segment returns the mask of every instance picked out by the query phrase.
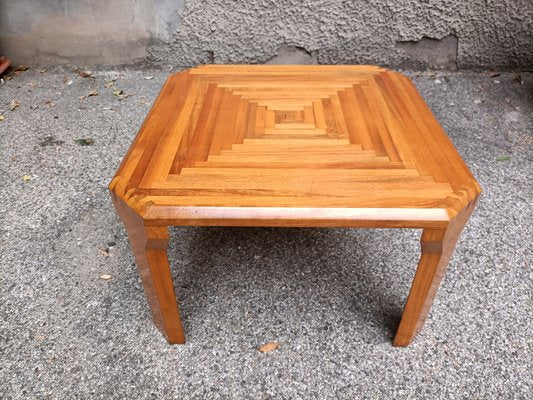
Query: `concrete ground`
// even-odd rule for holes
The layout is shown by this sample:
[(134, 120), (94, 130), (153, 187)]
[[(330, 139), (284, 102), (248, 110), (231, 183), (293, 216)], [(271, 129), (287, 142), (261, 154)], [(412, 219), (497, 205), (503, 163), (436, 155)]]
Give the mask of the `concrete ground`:
[[(106, 187), (169, 71), (133, 70), (95, 72), (92, 78), (82, 78), (73, 70), (31, 68), (0, 85), (0, 238), (0, 399), (128, 398), (233, 399), (449, 399), (526, 399), (531, 395), (531, 286), (533, 74), (522, 73), (522, 84), (508, 72), (494, 78), (482, 73), (409, 73), (485, 191), (459, 243), (424, 329), (409, 348), (395, 348), (390, 345), (417, 264), (419, 231), (411, 230), (172, 228), (170, 259), (188, 342), (181, 346), (168, 346), (153, 324), (123, 226), (113, 211)], [(279, 350), (261, 354), (257, 347), (270, 341), (280, 342)]]

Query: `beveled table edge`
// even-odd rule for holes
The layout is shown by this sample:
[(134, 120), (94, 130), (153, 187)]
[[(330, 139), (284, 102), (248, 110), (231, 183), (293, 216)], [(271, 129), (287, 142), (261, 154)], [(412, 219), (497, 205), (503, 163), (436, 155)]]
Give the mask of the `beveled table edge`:
[(452, 219), (445, 208), (334, 208), (312, 207), (223, 207), (201, 206), (161, 206), (153, 205), (148, 207), (142, 217), (146, 225), (199, 226), (300, 227), (340, 227), (355, 228), (359, 227), (392, 228), (444, 228)]

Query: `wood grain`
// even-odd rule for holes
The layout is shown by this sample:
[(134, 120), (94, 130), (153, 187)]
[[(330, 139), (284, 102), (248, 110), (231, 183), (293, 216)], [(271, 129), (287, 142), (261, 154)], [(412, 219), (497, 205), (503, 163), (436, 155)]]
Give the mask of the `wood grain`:
[(393, 344), (400, 347), (407, 346), (416, 334), (423, 326), (442, 279), (445, 273), (448, 263), (460, 234), (474, 209), (477, 199), (473, 201), (452, 220), (446, 229), (425, 229), (422, 234), (421, 241), (422, 253), (414, 279)]
[[(112, 196), (129, 233), (143, 278), (156, 323), (174, 343), (183, 339), (177, 308), (169, 298), (171, 284), (165, 250), (145, 246), (154, 234), (157, 238), (169, 225), (224, 226), (386, 227), (424, 229), (423, 242), (442, 243), (442, 253), (435, 252), (436, 244), (424, 244), (422, 258), (395, 344), (403, 345), (409, 342), (424, 316), (456, 239), (455, 235), (482, 190), (410, 80), (399, 73), (375, 66), (290, 66), (206, 65), (178, 73), (168, 79), (110, 185)], [(427, 240), (440, 233), (443, 238)]]
[(155, 325), (162, 333), (170, 344), (183, 344), (185, 340), (172, 280), (166, 250), (168, 243), (168, 232), (166, 227), (145, 226), (143, 220), (113, 194), (111, 196), (117, 212), (121, 218), (127, 230), (130, 242)]
[[(479, 187), (442, 129), (407, 78), (395, 72), (372, 66), (226, 66), (200, 66), (172, 76), (165, 86), (110, 186), (117, 195), (140, 215), (160, 215), (171, 207), (227, 207), (256, 206), (268, 217), (270, 207), (315, 208), (367, 208), (373, 200), (375, 208), (397, 209), (398, 227), (405, 226), (405, 209), (445, 209), (450, 220), (480, 192)], [(378, 171), (362, 179), (365, 185), (357, 185), (354, 181), (334, 179), (349, 170)], [(213, 185), (209, 169), (224, 170), (224, 184)], [(413, 170), (420, 176), (419, 180), (408, 179), (390, 172), (397, 169)], [(251, 224), (244, 209), (242, 215), (236, 213), (228, 225)], [(257, 169), (271, 169), (270, 175), (243, 176), (242, 172)], [(318, 211), (315, 218), (305, 218), (309, 226), (324, 226)], [(190, 176), (182, 174), (184, 168), (197, 170), (193, 184)], [(343, 226), (360, 226), (358, 221), (348, 217)], [(196, 219), (196, 225), (211, 225), (213, 221)], [(180, 225), (169, 213), (168, 225)], [(284, 183), (285, 191), (271, 183), (277, 180)], [(413, 220), (411, 225), (423, 225), (424, 221)], [(287, 220), (287, 226), (292, 226), (293, 221)]]

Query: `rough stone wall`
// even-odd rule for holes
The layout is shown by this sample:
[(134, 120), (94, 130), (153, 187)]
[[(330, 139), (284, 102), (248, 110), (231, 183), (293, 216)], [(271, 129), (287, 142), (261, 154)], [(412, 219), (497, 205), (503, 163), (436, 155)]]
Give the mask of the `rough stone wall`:
[[(186, 0), (181, 15), (181, 24), (169, 45), (162, 48), (152, 48), (150, 52), (152, 61), (182, 66), (190, 66), (202, 63), (264, 63), (274, 58), (283, 64), (285, 58), (277, 55), (281, 53), (307, 53), (308, 61), (314, 58), (320, 63), (371, 63), (397, 67), (434, 68), (472, 68), (533, 69), (533, 0), (408, 0), (404, 1), (386, 0), (253, 0)], [(445, 37), (445, 43), (438, 43)]]
[(153, 63), (157, 65), (184, 67), (205, 63), (367, 63), (409, 68), (477, 69), (481, 68), (533, 70), (533, 0), (527, 0), (206, 0), (0, 0), (0, 52), (20, 63), (51, 63), (83, 65)]

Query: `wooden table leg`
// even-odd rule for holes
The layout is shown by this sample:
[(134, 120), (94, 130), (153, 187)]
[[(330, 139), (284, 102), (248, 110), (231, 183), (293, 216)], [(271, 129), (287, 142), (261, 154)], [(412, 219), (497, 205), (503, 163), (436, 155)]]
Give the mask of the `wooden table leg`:
[(398, 329), (392, 345), (397, 346), (407, 346), (418, 332), (422, 328), (441, 281), (445, 273), (448, 263), (460, 234), (463, 229), (475, 206), (475, 199), (452, 220), (446, 229), (424, 229), (421, 238), (421, 249), (422, 253)]
[(123, 202), (111, 192), (111, 196), (116, 209), (126, 228), (132, 249), (134, 253), (137, 265), (155, 324), (170, 344), (184, 344), (185, 340), (175, 294), (166, 250), (169, 238), (167, 226), (146, 226), (141, 217), (136, 214)]

